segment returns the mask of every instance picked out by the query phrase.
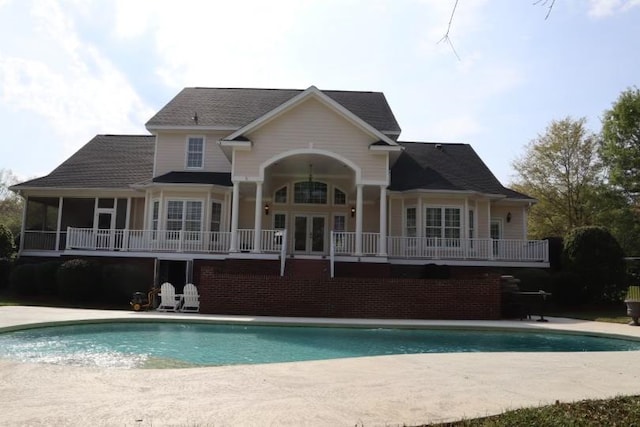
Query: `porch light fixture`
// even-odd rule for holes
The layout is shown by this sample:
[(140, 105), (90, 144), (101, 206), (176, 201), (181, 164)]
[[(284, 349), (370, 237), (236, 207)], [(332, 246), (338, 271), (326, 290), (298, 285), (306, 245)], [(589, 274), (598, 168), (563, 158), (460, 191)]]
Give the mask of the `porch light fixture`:
[(267, 215), (268, 217), (269, 213), (270, 207), (268, 203), (265, 203), (264, 207), (264, 211), (265, 215)]
[(512, 217), (511, 212), (508, 212), (506, 218), (507, 223), (510, 223)]
[(353, 205), (351, 208), (351, 217), (353, 218), (355, 215), (356, 209)]

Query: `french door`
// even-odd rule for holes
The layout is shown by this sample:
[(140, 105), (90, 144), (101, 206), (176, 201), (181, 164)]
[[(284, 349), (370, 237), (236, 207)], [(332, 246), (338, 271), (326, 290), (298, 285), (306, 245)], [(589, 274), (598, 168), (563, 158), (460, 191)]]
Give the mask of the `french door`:
[(294, 222), (294, 252), (298, 253), (315, 254), (325, 254), (325, 249), (326, 219), (324, 216), (312, 215), (295, 215)]

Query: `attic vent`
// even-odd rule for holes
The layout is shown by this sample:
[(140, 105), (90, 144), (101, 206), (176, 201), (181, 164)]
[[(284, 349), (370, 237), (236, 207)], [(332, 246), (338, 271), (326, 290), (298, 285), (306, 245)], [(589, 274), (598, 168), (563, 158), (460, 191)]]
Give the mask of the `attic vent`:
[(440, 150), (444, 149), (443, 148), (442, 144), (436, 144), (435, 147), (436, 149)]

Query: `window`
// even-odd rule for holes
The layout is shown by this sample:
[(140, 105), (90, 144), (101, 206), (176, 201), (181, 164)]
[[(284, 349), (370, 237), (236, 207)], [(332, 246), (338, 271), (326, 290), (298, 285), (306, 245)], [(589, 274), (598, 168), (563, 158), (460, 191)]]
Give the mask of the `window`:
[(327, 184), (315, 181), (302, 181), (294, 184), (294, 203), (317, 204), (327, 204)]
[(278, 214), (274, 214), (273, 219), (274, 217), (274, 229), (279, 230), (285, 229), (286, 227), (286, 215), (282, 213), (276, 213)]
[(152, 238), (155, 239), (156, 237), (156, 233), (158, 229), (159, 219), (159, 203), (158, 199), (153, 201), (152, 214), (152, 231), (153, 229)]
[(406, 237), (417, 237), (417, 224), (416, 207), (410, 207), (406, 208), (405, 215), (405, 233)]
[(344, 232), (346, 229), (346, 216), (342, 215), (335, 215), (334, 218), (334, 226), (333, 230), (337, 232)]
[(189, 137), (187, 144), (187, 149), (186, 168), (203, 168), (204, 152), (204, 137)]
[(287, 187), (285, 186), (276, 191), (274, 197), (274, 202), (277, 203), (287, 203)]
[[(425, 210), (425, 236), (431, 238), (441, 238), (446, 239), (445, 245), (450, 246), (459, 246), (461, 235), (461, 211), (459, 208), (445, 207), (427, 207)], [(435, 241), (430, 241), (429, 244), (435, 244)]]
[(335, 188), (334, 191), (334, 202), (332, 202), (336, 205), (346, 205), (346, 194), (342, 191), (339, 189)]
[(221, 223), (221, 214), (222, 210), (221, 208), (221, 204), (217, 202), (212, 202), (211, 208), (210, 231), (213, 232), (219, 232)]
[[(199, 233), (201, 231), (202, 215), (202, 201), (189, 201), (169, 200), (167, 203), (167, 231), (173, 232), (180, 231), (188, 231), (186, 238), (190, 240), (197, 240), (200, 238)], [(178, 238), (178, 233), (168, 233), (169, 238)]]
[(468, 215), (468, 237), (470, 240), (470, 247), (473, 248), (473, 243), (474, 243), (473, 239), (475, 238), (475, 228), (474, 212), (473, 210), (469, 210)]

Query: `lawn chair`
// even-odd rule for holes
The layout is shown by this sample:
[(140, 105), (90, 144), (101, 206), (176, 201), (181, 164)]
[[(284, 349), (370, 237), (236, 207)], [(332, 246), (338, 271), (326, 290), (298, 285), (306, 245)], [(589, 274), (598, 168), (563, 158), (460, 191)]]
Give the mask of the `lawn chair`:
[(181, 301), (176, 299), (175, 288), (170, 283), (166, 282), (161, 285), (160, 292), (161, 301), (159, 307), (158, 305), (157, 311), (164, 311), (162, 312), (170, 311), (175, 312), (179, 309)]
[(199, 294), (197, 289), (195, 285), (189, 283), (184, 286), (183, 295), (184, 293), (184, 302), (180, 310), (180, 311), (185, 312), (199, 312)]

